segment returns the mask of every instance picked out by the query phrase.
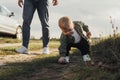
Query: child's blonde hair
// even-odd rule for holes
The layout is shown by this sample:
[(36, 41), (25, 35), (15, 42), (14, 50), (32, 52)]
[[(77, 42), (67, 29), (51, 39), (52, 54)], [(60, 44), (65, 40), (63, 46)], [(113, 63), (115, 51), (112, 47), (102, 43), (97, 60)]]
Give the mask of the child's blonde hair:
[(69, 17), (65, 16), (63, 17), (61, 17), (58, 22), (59, 27), (63, 29), (68, 29), (70, 27), (72, 27), (70, 26), (74, 24), (73, 23)]

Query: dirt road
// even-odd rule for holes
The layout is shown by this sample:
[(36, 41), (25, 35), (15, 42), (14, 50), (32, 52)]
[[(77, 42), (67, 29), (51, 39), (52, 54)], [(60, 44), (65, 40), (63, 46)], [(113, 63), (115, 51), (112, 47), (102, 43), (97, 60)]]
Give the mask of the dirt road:
[[(42, 54), (42, 50), (37, 50), (35, 51), (29, 51), (29, 54), (25, 55), (27, 54), (22, 54), (16, 53), (16, 55), (0, 55), (0, 67), (2, 65), (6, 65), (6, 63), (20, 62), (25, 62), (30, 61), (36, 58), (37, 58), (38, 55)], [(19, 46), (22, 44), (20, 43), (9, 44), (11, 43), (7, 44), (0, 44), (0, 48), (12, 46)], [(57, 49), (53, 49), (49, 51), (52, 51), (50, 53), (57, 51), (59, 51)]]

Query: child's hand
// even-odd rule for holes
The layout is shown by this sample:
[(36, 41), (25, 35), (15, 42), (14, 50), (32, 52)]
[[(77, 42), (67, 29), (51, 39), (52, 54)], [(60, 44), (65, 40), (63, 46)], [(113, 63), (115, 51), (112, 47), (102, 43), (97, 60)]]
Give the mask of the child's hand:
[(87, 38), (90, 38), (91, 36), (91, 32), (87, 32), (86, 34)]
[(65, 62), (65, 57), (61, 57), (58, 59), (58, 63), (63, 63), (64, 60)]

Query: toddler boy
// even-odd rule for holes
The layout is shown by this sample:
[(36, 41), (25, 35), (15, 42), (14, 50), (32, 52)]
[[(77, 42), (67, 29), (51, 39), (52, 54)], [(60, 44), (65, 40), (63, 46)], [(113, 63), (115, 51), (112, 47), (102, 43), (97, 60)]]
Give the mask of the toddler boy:
[[(91, 33), (88, 28), (89, 27), (82, 22), (80, 21), (71, 21), (71, 19), (69, 17), (65, 16), (63, 17), (61, 17), (58, 22), (59, 28), (61, 29), (62, 33), (60, 39), (60, 44), (59, 48), (60, 58), (58, 59), (58, 63), (69, 63), (69, 52), (71, 48), (71, 47), (75, 47), (79, 49), (81, 52), (83, 58), (83, 62), (84, 60), (86, 64), (92, 64), (90, 56), (90, 46), (88, 40), (89, 37), (90, 39)], [(86, 37), (83, 33), (84, 30), (86, 33)]]

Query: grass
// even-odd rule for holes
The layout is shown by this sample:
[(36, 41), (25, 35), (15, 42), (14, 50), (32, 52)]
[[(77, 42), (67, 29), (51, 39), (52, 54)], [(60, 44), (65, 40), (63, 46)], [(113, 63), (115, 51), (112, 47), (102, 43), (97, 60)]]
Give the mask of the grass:
[(0, 37), (0, 44), (9, 43), (18, 43), (23, 42), (21, 40), (10, 38), (4, 38)]
[[(18, 39), (13, 38), (9, 38), (5, 37), (7, 38), (0, 37), (0, 44), (9, 43), (21, 43), (23, 41)], [(40, 39), (30, 39), (30, 43), (37, 43), (42, 42)], [(55, 41), (55, 42), (59, 40), (57, 39), (56, 39), (52, 38), (54, 39), (49, 40), (53, 42)]]
[[(15, 49), (17, 49), (20, 48), (20, 46), (9, 46), (9, 47), (3, 47), (3, 48), (0, 48), (0, 55), (15, 55), (16, 54)], [(30, 51), (34, 51), (34, 50), (41, 50), (42, 49), (42, 41), (41, 40), (30, 40), (29, 49)], [(54, 49), (55, 48), (55, 49), (58, 48), (58, 46), (60, 45), (59, 41), (54, 41), (52, 40), (50, 41), (49, 45), (50, 49)], [(14, 42), (14, 40), (16, 40), (16, 39), (10, 39), (10, 42)], [(7, 40), (3, 42), (6, 42)], [(21, 43), (20, 41), (19, 43)], [(16, 42), (16, 41), (15, 41)]]
[(34, 73), (35, 70), (39, 68), (42, 68), (46, 66), (49, 67), (47, 66), (49, 65), (45, 63), (49, 63), (49, 64), (52, 63), (52, 60), (48, 60), (51, 58), (57, 55), (52, 55), (50, 56), (49, 54), (49, 59), (47, 55), (40, 55), (39, 58), (36, 59), (32, 61), (23, 63), (10, 63), (7, 65), (1, 67), (0, 70), (0, 80), (6, 80), (6, 79), (10, 80), (14, 80), (13, 77), (15, 78), (15, 77), (20, 75), (25, 76), (30, 75), (30, 73)]
[(110, 37), (106, 39), (102, 39), (98, 44), (93, 46), (92, 48), (93, 50), (92, 49), (93, 53), (93, 57), (94, 56), (98, 58), (104, 62), (111, 63), (115, 63), (120, 61), (120, 53), (119, 55), (120, 51), (120, 48), (119, 50), (120, 44), (120, 36), (116, 37)]
[[(73, 48), (71, 51), (70, 57), (71, 63), (66, 65), (62, 65), (57, 63), (58, 56), (58, 52), (53, 52), (52, 54), (48, 55), (38, 55), (34, 60), (26, 62), (9, 63), (6, 65), (0, 66), (0, 80), (120, 80), (120, 53), (119, 47), (120, 45), (120, 38), (119, 36), (117, 37), (112, 37), (105, 39), (103, 39), (98, 43), (94, 45), (92, 45), (92, 56), (95, 61), (102, 61), (110, 67), (111, 68), (104, 68), (92, 66), (90, 67), (85, 66), (84, 61), (83, 63), (81, 55), (79, 51)], [(42, 44), (41, 43), (33, 45), (34, 44), (30, 44), (30, 50), (39, 49), (41, 49)], [(57, 41), (51, 41), (50, 44), (50, 48), (53, 49), (58, 47), (59, 46), (59, 42)], [(15, 48), (11, 48), (11, 54), (13, 52), (15, 51), (12, 51)], [(4, 52), (5, 54), (10, 48)], [(38, 46), (40, 47), (35, 47)]]
[(75, 61), (77, 62), (73, 62), (67, 65), (62, 65), (57, 63), (58, 55), (59, 54), (55, 53), (50, 55), (39, 55), (38, 58), (33, 60), (34, 61), (19, 63), (10, 63), (7, 65), (1, 67), (0, 70), (0, 80), (31, 80), (119, 80), (120, 73), (118, 72), (114, 72), (110, 70), (103, 69), (96, 67), (89, 67), (85, 66), (81, 58), (79, 58), (80, 54), (75, 50), (76, 51), (71, 52), (75, 54), (71, 54), (71, 61)]

